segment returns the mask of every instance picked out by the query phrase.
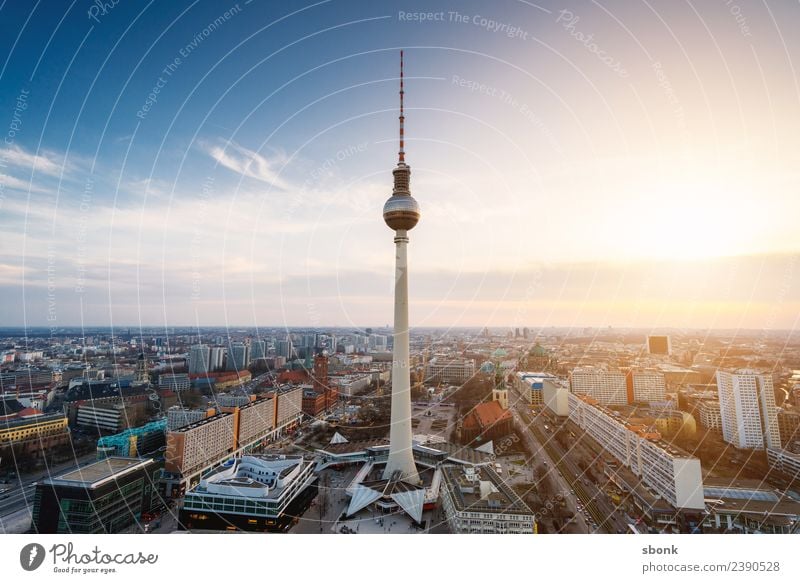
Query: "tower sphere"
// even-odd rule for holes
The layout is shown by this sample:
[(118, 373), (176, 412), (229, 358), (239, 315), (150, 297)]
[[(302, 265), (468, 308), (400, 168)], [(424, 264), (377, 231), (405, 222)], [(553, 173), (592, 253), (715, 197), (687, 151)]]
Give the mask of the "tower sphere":
[(394, 230), (410, 230), (416, 225), (420, 217), (420, 212), (419, 205), (413, 197), (407, 194), (394, 194), (385, 203), (383, 209), (383, 217), (388, 227)]

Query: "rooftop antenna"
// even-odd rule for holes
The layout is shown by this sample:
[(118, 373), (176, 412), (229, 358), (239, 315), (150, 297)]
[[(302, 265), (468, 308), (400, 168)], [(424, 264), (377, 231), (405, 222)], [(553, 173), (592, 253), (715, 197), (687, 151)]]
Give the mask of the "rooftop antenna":
[(399, 163), (405, 163), (404, 140), (404, 87), (403, 54), (403, 49), (400, 52), (400, 89), (399, 93), (400, 97), (399, 134), (400, 141), (399, 142), (400, 146), (399, 153)]

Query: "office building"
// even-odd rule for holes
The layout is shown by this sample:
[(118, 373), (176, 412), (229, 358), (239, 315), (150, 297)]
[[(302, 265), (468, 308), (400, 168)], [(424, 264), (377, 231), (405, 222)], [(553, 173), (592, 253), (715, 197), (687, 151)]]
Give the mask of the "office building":
[(544, 394), (545, 383), (551, 383), (551, 387), (547, 389), (552, 389), (554, 384), (560, 383), (560, 379), (552, 374), (541, 372), (533, 372), (519, 371), (514, 374), (512, 385), (521, 398), (533, 407), (540, 407), (545, 403)]
[(54, 372), (51, 370), (46, 370), (30, 368), (23, 368), (15, 371), (0, 373), (0, 392), (6, 392), (20, 390), (27, 390), (36, 387), (44, 387), (54, 383)]
[(721, 414), (723, 439), (738, 448), (762, 450), (766, 448), (779, 449), (781, 445), (772, 379), (770, 375), (762, 374), (747, 370), (742, 370), (735, 373), (721, 371), (717, 371), (717, 383)]
[(155, 453), (165, 447), (166, 439), (167, 421), (164, 419), (151, 422), (139, 427), (130, 428), (113, 435), (101, 437), (97, 443), (97, 453), (98, 459), (109, 457), (140, 457)]
[[(94, 429), (98, 432), (110, 432), (115, 433), (130, 427), (142, 424), (151, 416), (153, 404), (145, 394), (135, 394), (123, 397), (114, 396), (72, 401), (65, 404), (65, 411), (71, 425)], [(92, 391), (95, 395), (99, 391)], [(111, 391), (112, 394), (118, 391)]]
[(365, 391), (371, 383), (372, 377), (371, 373), (355, 373), (357, 374), (333, 375), (329, 377), (331, 385), (335, 385), (339, 395), (346, 397), (353, 397)]
[(425, 381), (431, 383), (442, 383), (447, 384), (460, 385), (472, 378), (475, 374), (475, 361), (471, 359), (458, 358), (452, 357), (435, 357), (428, 361), (425, 371)]
[(33, 513), (33, 529), (39, 534), (108, 534), (121, 532), (138, 521), (143, 513), (151, 511), (160, 504), (155, 486), (158, 482), (161, 467), (151, 459), (120, 457), (109, 457), (70, 471), (53, 478), (46, 478), (36, 486)]
[(96, 428), (100, 431), (111, 432), (116, 432), (121, 431), (128, 426), (127, 415), (125, 404), (121, 400), (115, 399), (109, 402), (104, 402), (100, 400), (87, 402), (85, 405), (81, 405), (77, 408), (76, 423), (78, 427)]
[(378, 334), (371, 334), (368, 338), (368, 346), (371, 351), (375, 351), (382, 352), (387, 350), (388, 342), (387, 336)]
[(654, 355), (671, 355), (671, 343), (670, 336), (664, 335), (649, 335), (647, 339), (647, 345), (648, 353)]
[(484, 467), (447, 465), (442, 468), (442, 479), (440, 493), (444, 514), (451, 533), (460, 534), (536, 534), (537, 528), (534, 514), (531, 510), (494, 470)]
[(163, 374), (159, 375), (158, 385), (160, 389), (166, 389), (178, 392), (188, 390), (191, 386), (191, 382), (188, 374), (184, 373), (179, 373), (175, 374)]

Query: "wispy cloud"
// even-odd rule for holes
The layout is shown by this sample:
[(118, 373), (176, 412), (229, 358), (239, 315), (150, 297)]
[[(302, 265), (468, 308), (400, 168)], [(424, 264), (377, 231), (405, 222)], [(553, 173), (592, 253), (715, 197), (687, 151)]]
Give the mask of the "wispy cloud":
[(282, 190), (286, 190), (290, 187), (288, 181), (280, 175), (280, 169), (286, 161), (283, 156), (276, 154), (274, 158), (270, 159), (259, 153), (246, 148), (229, 140), (223, 144), (208, 144), (204, 146), (205, 151), (220, 165), (243, 176), (264, 182)]
[(14, 168), (23, 169), (45, 174), (51, 176), (59, 176), (63, 173), (69, 172), (72, 168), (64, 156), (48, 151), (42, 151), (37, 154), (29, 152), (18, 146), (13, 146), (6, 148), (0, 149), (0, 159), (5, 160), (6, 164)]
[(48, 191), (48, 190), (40, 186), (34, 185), (31, 181), (14, 177), (10, 175), (4, 175), (0, 174), (0, 185), (6, 189), (24, 192), (28, 192), (28, 191), (40, 193)]

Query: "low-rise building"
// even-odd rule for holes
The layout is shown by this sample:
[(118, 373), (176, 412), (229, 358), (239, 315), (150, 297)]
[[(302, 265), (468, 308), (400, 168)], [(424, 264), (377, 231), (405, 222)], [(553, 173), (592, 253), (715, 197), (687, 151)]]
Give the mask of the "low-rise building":
[(0, 460), (13, 462), (18, 456), (35, 457), (42, 455), (50, 449), (66, 445), (70, 442), (70, 433), (67, 419), (62, 413), (45, 414), (38, 410), (23, 407), (18, 402), (13, 401), (17, 406), (12, 406), (12, 400), (2, 399), (0, 403)]
[(76, 425), (82, 427), (95, 428), (100, 431), (113, 432), (118, 432), (123, 430), (128, 424), (126, 407), (124, 403), (120, 400), (115, 399), (109, 402), (96, 402), (90, 401), (77, 407)]
[(372, 373), (362, 373), (358, 374), (332, 375), (329, 377), (331, 384), (338, 388), (338, 393), (344, 397), (353, 397), (365, 391), (372, 380)]
[(135, 428), (130, 428), (117, 434), (101, 437), (97, 443), (97, 451), (98, 459), (109, 457), (131, 457), (144, 456), (156, 452), (165, 447), (167, 422), (164, 418)]
[(794, 449), (778, 448), (771, 448), (767, 450), (767, 457), (770, 467), (787, 475), (795, 482), (800, 483), (800, 446)]
[(167, 389), (178, 392), (188, 390), (191, 388), (191, 382), (188, 374), (184, 373), (178, 373), (176, 374), (163, 374), (159, 375), (158, 384), (159, 388), (163, 389)]
[(303, 392), (302, 409), (305, 414), (314, 417), (324, 412), (326, 400), (324, 393), (317, 393), (311, 388), (305, 388)]
[(435, 383), (462, 384), (471, 378), (475, 375), (475, 361), (471, 359), (441, 357), (437, 356), (428, 361), (425, 371), (425, 378), (426, 382)]
[(534, 513), (498, 475), (489, 467), (447, 465), (441, 468), (442, 480), (440, 491), (442, 506), (450, 531), (457, 534), (536, 534), (537, 528)]
[(720, 404), (718, 399), (704, 399), (699, 401), (696, 407), (697, 416), (699, 417), (701, 426), (708, 430), (721, 432), (722, 428), (722, 419), (720, 409)]
[(290, 528), (306, 510), (317, 493), (316, 480), (313, 470), (314, 462), (301, 456), (270, 455), (266, 456), (245, 456), (232, 460), (201, 480), (199, 484), (185, 495), (180, 511), (180, 526), (188, 530), (229, 530), (284, 532)]
[(498, 401), (490, 401), (476, 405), (463, 419), (461, 432), (462, 442), (467, 443), (477, 439), (484, 442), (504, 437), (513, 431), (513, 415), (507, 410), (503, 409)]
[(160, 466), (154, 460), (123, 457), (109, 457), (70, 471), (53, 478), (47, 478), (37, 485), (34, 499), (33, 516), (33, 527), (39, 534), (85, 534), (118, 533), (137, 522), (144, 512), (149, 512), (161, 504), (155, 488), (160, 474)]
[(704, 494), (707, 505), (707, 516), (703, 523), (703, 532), (718, 532), (756, 534), (791, 534), (800, 532), (800, 502), (780, 491), (765, 485), (764, 481), (739, 479), (731, 480), (711, 477), (706, 479)]
[(520, 372), (515, 373), (513, 380), (513, 386), (522, 399), (528, 403), (531, 407), (538, 407), (543, 405), (545, 401), (544, 396), (544, 388), (545, 382), (558, 382), (559, 378), (549, 373), (539, 372)]
[(785, 447), (788, 447), (795, 442), (800, 442), (800, 410), (793, 408), (783, 408), (778, 410), (777, 417), (779, 431), (781, 444)]

